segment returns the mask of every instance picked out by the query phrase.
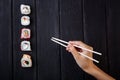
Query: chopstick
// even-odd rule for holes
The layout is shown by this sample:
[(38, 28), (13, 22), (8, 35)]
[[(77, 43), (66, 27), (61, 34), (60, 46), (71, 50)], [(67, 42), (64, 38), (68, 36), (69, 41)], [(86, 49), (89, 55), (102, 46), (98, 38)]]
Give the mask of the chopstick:
[[(56, 43), (64, 47), (68, 47), (64, 44), (62, 44), (65, 43), (67, 44), (69, 43), (65, 41), (57, 38), (52, 37), (51, 40)], [(97, 63), (99, 63), (99, 61), (88, 56), (79, 52), (78, 51), (79, 54), (93, 61)], [(76, 46), (74, 47), (80, 48), (86, 50), (90, 52), (93, 52), (91, 50), (87, 49), (82, 47), (82, 48), (78, 46)], [(60, 42), (64, 42), (62, 43)], [(98, 55), (100, 55), (99, 53)], [(95, 52), (95, 51), (94, 50), (94, 52)]]
[[(76, 47), (87, 51), (91, 52), (95, 54), (102, 55), (102, 53), (101, 53), (87, 49), (83, 47), (77, 45), (73, 45)], [(68, 42), (54, 37), (50, 38), (61, 42), (62, 42), (66, 44), (68, 44)]]

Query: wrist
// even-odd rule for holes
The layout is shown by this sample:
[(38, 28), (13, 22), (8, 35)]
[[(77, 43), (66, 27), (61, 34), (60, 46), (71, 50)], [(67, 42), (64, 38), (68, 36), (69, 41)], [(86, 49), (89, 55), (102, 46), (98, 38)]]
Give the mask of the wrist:
[(89, 68), (85, 70), (85, 72), (91, 75), (97, 79), (98, 80), (116, 80), (114, 78), (107, 74), (95, 65), (93, 63), (93, 66), (92, 64), (90, 68), (89, 66)]
[(87, 69), (84, 69), (85, 72), (89, 74), (92, 74), (92, 72), (97, 70), (96, 67), (96, 65), (95, 64), (91, 64)]

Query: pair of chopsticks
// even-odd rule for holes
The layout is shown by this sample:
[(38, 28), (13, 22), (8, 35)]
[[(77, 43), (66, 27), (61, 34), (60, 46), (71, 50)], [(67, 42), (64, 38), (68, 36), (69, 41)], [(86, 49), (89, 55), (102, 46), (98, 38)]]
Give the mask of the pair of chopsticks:
[[(52, 37), (51, 40), (56, 43), (64, 47), (67, 47), (68, 44), (68, 42), (54, 37)], [(87, 51), (88, 51), (98, 55), (103, 55), (101, 53), (91, 50), (85, 48), (77, 45), (75, 45), (73, 46)], [(78, 52), (79, 54), (97, 63), (99, 63), (99, 61), (88, 56), (82, 53)], [(65, 45), (66, 43), (67, 45)], [(63, 43), (64, 43), (64, 44), (63, 45)]]

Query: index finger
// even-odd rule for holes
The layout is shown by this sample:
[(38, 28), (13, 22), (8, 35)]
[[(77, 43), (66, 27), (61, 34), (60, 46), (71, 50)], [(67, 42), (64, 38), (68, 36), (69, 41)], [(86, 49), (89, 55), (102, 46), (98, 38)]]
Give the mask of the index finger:
[(93, 48), (89, 46), (81, 41), (69, 41), (70, 44), (79, 46), (93, 50), (91, 49)]

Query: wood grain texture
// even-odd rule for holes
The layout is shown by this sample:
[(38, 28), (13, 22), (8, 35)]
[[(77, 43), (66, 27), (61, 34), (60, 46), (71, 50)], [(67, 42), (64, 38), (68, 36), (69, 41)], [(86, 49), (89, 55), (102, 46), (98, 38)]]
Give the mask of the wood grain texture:
[[(79, 40), (83, 41), (83, 26), (82, 17), (83, 19), (82, 15), (83, 11), (82, 13), (82, 0), (60, 0), (60, 38), (67, 41), (74, 40)], [(66, 48), (61, 47), (61, 66), (62, 80), (84, 80), (84, 73), (77, 65), (74, 59), (73, 60), (73, 56), (64, 49)]]
[[(106, 72), (108, 72), (108, 66), (109, 62), (106, 60), (108, 60), (107, 45), (107, 41), (106, 26), (106, 5), (104, 0), (96, 0), (98, 1), (93, 0), (89, 1), (90, 0), (84, 0), (83, 3), (83, 15), (84, 31), (84, 39), (85, 43), (89, 44), (90, 45), (94, 48), (94, 50), (102, 53), (102, 56), (93, 55), (95, 56), (93, 57), (101, 62), (99, 64), (95, 64), (99, 67)], [(89, 80), (89, 76), (87, 77), (86, 75), (86, 80)], [(93, 80), (91, 77), (90, 80)]]
[(119, 65), (120, 61), (120, 36), (119, 38), (120, 30), (120, 9), (119, 0), (114, 0), (116, 1), (112, 0), (107, 0), (107, 26), (108, 40), (108, 51), (109, 55), (108, 53), (109, 57), (108, 55), (109, 61), (109, 67), (110, 71), (109, 69), (110, 75), (111, 75), (117, 79), (115, 80), (119, 80), (120, 78), (120, 73), (119, 75), (120, 67), (120, 63)]
[(11, 23), (12, 25), (11, 20), (11, 0), (5, 1), (7, 0), (1, 0), (0, 3), (0, 79), (3, 80), (12, 80), (12, 52), (11, 54), (12, 50), (12, 44), (11, 46), (12, 42), (11, 29)]
[[(62, 47), (55, 43), (50, 40), (51, 37), (56, 37), (62, 39), (66, 41), (75, 40), (80, 40), (88, 44), (93, 47), (95, 51), (101, 52), (104, 54), (101, 56), (94, 55), (94, 58), (100, 61), (100, 63), (96, 65), (109, 74), (114, 77), (118, 80), (120, 79), (120, 73), (119, 75), (120, 67), (120, 60), (119, 62), (120, 54), (120, 37), (119, 39), (120, 29), (120, 9), (119, 0), (28, 0), (0, 0), (0, 80), (94, 80), (96, 79), (87, 74), (80, 69), (76, 63), (73, 57), (70, 53), (66, 51), (64, 47)], [(22, 28), (24, 28), (25, 27), (21, 25), (20, 20), (23, 15), (20, 12), (20, 5), (23, 4), (27, 4), (31, 6), (32, 13), (29, 15), (31, 19), (31, 25), (26, 27), (32, 29), (32, 36), (30, 40), (31, 42), (32, 48), (32, 52), (22, 52), (20, 49), (20, 44), (22, 40), (20, 38), (20, 32)], [(20, 61), (24, 53), (31, 55), (33, 62), (33, 67), (31, 68), (22, 68), (21, 65)]]
[[(37, 76), (35, 75), (37, 74), (36, 67), (37, 67), (36, 64), (37, 66), (36, 59), (36, 33), (35, 18), (35, 2), (32, 0), (23, 0), (17, 1), (19, 0), (13, 0), (13, 63), (14, 73), (13, 71), (14, 77), (13, 76), (14, 80), (36, 80)], [(27, 28), (31, 29), (31, 39), (29, 40), (31, 43), (32, 51), (30, 52), (21, 51), (20, 48), (20, 43), (25, 39), (20, 39), (21, 35), (21, 29), (23, 28)], [(21, 25), (21, 17), (25, 15), (22, 15), (20, 11), (20, 6), (21, 4), (30, 5), (31, 9), (31, 11), (32, 11), (30, 15), (27, 15), (31, 17), (30, 18), (31, 24), (30, 25), (26, 27)], [(21, 59), (23, 55), (24, 54), (28, 54), (30, 55), (32, 59), (33, 65), (31, 68), (22, 68), (21, 65)]]
[(38, 80), (60, 80), (61, 75), (60, 70), (60, 58), (59, 47), (55, 43), (50, 40), (52, 36), (57, 37), (59, 37), (59, 22), (58, 5), (58, 0), (37, 0), (36, 4), (37, 12), (37, 48), (38, 64)]

